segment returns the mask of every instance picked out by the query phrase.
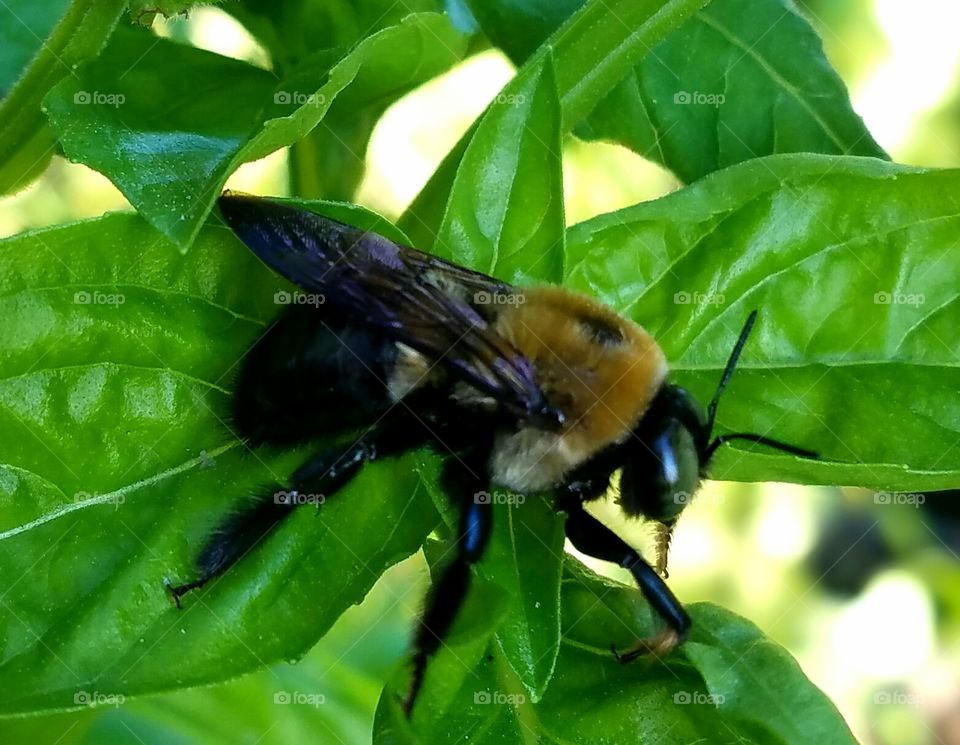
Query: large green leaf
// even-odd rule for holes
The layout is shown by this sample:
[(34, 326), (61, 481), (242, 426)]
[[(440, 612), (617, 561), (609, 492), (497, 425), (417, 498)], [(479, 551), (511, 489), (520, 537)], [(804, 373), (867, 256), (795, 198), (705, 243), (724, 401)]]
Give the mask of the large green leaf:
[(482, 118), (460, 164), (434, 250), (437, 254), (514, 283), (537, 281), (560, 282), (563, 271), (563, 242), (565, 231), (561, 166), (560, 113), (551, 60), (548, 56), (536, 73), (525, 77), (515, 92), (500, 99)]
[(779, 153), (802, 152), (887, 157), (853, 109), (845, 85), (825, 57), (819, 37), (790, 0), (715, 0), (645, 57), (633, 73), (595, 109), (577, 133), (590, 138), (615, 141), (671, 169), (682, 180), (690, 182), (716, 170), (757, 157)]
[[(41, 112), (41, 100), (57, 82), (73, 73), (78, 64), (94, 57), (102, 50), (126, 5), (125, 0), (73, 0), (67, 8), (64, 0), (9, 0), (0, 8), (0, 26), (3, 30), (3, 49), (0, 67), (0, 160), (0, 194), (22, 187), (41, 172), (54, 152), (54, 137)], [(21, 66), (29, 59), (29, 64), (24, 71)]]
[[(303, 198), (350, 199), (363, 176), (367, 143), (374, 127), (385, 109), (398, 97), (442, 71), (459, 59), (465, 48), (465, 39), (450, 33), (448, 28), (429, 41), (428, 49), (409, 44), (397, 45), (393, 55), (381, 57), (379, 67), (361, 70), (361, 78), (334, 100), (330, 110), (318, 126), (291, 145), (289, 156), (291, 192)], [(438, 11), (441, 3), (430, 0), (405, 0), (404, 4), (389, 0), (362, 0), (358, 2), (332, 2), (324, 0), (280, 4), (264, 0), (245, 0), (224, 5), (223, 9), (236, 17), (268, 48), (275, 70), (292, 86), (290, 79), (293, 75), (308, 76), (306, 83), (321, 79), (344, 51), (376, 31), (398, 24), (410, 13)], [(401, 65), (394, 55), (419, 58), (420, 64)]]
[[(5, 712), (67, 708), (83, 687), (129, 695), (221, 679), (274, 659), (298, 655), (397, 558), (414, 550), (436, 522), (436, 513), (407, 461), (378, 465), (314, 517), (298, 514), (271, 541), (177, 613), (167, 603), (160, 581), (188, 575), (192, 558), (219, 516), (258, 483), (282, 477), (303, 454), (245, 458), (223, 421), (232, 366), (273, 313), (272, 294), (284, 286), (220, 229), (206, 230), (189, 256), (179, 256), (137, 217), (114, 216), (6, 240), (2, 246), (3, 334), (9, 352), (0, 363), (0, 435), (5, 456), (0, 542), (6, 636), (0, 678)], [(597, 296), (648, 326), (662, 343), (681, 381), (706, 399), (748, 308), (761, 307), (761, 320), (720, 410), (720, 428), (769, 431), (844, 463), (813, 463), (732, 448), (717, 459), (717, 476), (833, 481), (906, 489), (957, 485), (953, 445), (960, 420), (950, 394), (958, 383), (950, 352), (956, 345), (957, 272), (948, 260), (958, 217), (957, 171), (926, 171), (855, 158), (778, 156), (727, 169), (669, 197), (589, 221), (569, 231), (567, 285)], [(495, 542), (478, 602), (499, 609), (469, 658), (487, 670), (479, 680), (533, 699), (548, 674), (536, 665), (550, 635), (536, 618), (536, 592), (510, 603), (526, 579), (551, 570), (549, 561), (519, 574), (537, 536), (553, 546), (556, 522), (534, 520), (528, 530), (501, 509), (497, 542), (525, 538), (515, 547)], [(459, 698), (478, 692), (476, 679), (464, 672), (441, 701), (425, 687), (427, 706), (475, 717)], [(562, 681), (585, 681), (583, 668), (567, 668), (563, 648), (540, 706), (571, 693)], [(525, 714), (498, 709), (480, 712), (490, 727), (522, 727)], [(526, 639), (511, 628), (518, 607), (545, 636)], [(694, 661), (714, 694), (708, 673), (729, 656), (708, 651)], [(712, 621), (701, 613), (697, 624), (722, 641), (728, 621)], [(462, 664), (453, 658), (429, 674), (440, 685)], [(524, 680), (523, 657), (535, 663)]]
[[(565, 133), (587, 116), (597, 103), (627, 75), (632, 67), (655, 45), (695, 13), (708, 0), (613, 0), (588, 3), (557, 30), (548, 43), (540, 46), (491, 104), (497, 106), (500, 100), (513, 100), (528, 84), (528, 78), (537, 75), (543, 58), (553, 55), (556, 83), (560, 102), (561, 132)], [(434, 244), (458, 169), (476, 126), (465, 134), (444, 159), (427, 184), (401, 218), (400, 225), (420, 247), (428, 247)]]
[(441, 71), (458, 59), (463, 42), (443, 16), (429, 13), (408, 16), (403, 22), (364, 39), (332, 67), (314, 68), (311, 80), (296, 72), (289, 80), (277, 81), (273, 75), (251, 65), (132, 31), (119, 35), (100, 58), (57, 86), (44, 101), (47, 112), (68, 157), (91, 166), (108, 176), (147, 220), (182, 249), (191, 243), (229, 174), (244, 162), (255, 160), (301, 139), (322, 120), (336, 98), (355, 83), (360, 87), (355, 96), (376, 98), (394, 89), (402, 90)]
[[(435, 74), (458, 58), (463, 45), (461, 38), (444, 16), (430, 13), (408, 15), (398, 24), (365, 38), (331, 69), (326, 82), (315, 91), (300, 91), (300, 97), (307, 100), (287, 115), (267, 120), (262, 129), (244, 146), (235, 164), (260, 158), (279, 148), (293, 143), (310, 131), (320, 122), (335, 99), (358, 79), (373, 82), (378, 75), (389, 75), (400, 79), (405, 70), (434, 69)], [(368, 77), (365, 73), (371, 69), (378, 70), (378, 74)], [(286, 92), (281, 83), (277, 92)], [(400, 70), (391, 70), (390, 66), (395, 64)]]
[(718, 454), (713, 474), (721, 478), (843, 484), (910, 491), (960, 487), (960, 407), (954, 394), (960, 382), (955, 350), (960, 346), (960, 266), (952, 259), (960, 217), (960, 172), (918, 170), (871, 159), (783, 154), (729, 168), (659, 200), (605, 215), (573, 227), (568, 236), (566, 285), (602, 299), (649, 329), (665, 350), (679, 381), (694, 391), (703, 402), (709, 400), (748, 311), (759, 308), (759, 321), (718, 411), (718, 432), (755, 431), (819, 451), (824, 461), (802, 460), (743, 445), (726, 446)]
[[(790, 0), (715, 0), (649, 51), (623, 81), (601, 101), (576, 132), (583, 137), (616, 141), (667, 167), (688, 182), (720, 168), (763, 155), (791, 152), (885, 156), (852, 108), (844, 84), (826, 60), (819, 38)], [(472, 2), (473, 11), (486, 34), (520, 64), (581, 5), (583, 1), (517, 3), (512, 0)]]
[(495, 527), (487, 552), (479, 569), (481, 575), (505, 589), (510, 601), (495, 635), (504, 659), (531, 700), (538, 701), (543, 695), (553, 675), (560, 644), (560, 585), (565, 536), (562, 521), (545, 499), (527, 499), (522, 495), (513, 495), (494, 489), (490, 494), (491, 499), (499, 500), (494, 516)]
[(689, 642), (666, 658), (637, 661), (627, 665), (617, 662), (610, 650), (611, 643), (622, 646), (652, 631), (651, 621), (635, 590), (603, 580), (568, 558), (563, 568), (563, 640), (551, 686), (539, 703), (527, 696), (488, 630), (485, 634), (476, 615), (458, 622), (437, 662), (455, 661), (453, 676), (437, 676), (432, 686), (430, 676), (409, 722), (402, 719), (394, 690), (388, 687), (381, 698), (373, 740), (391, 745), (459, 742), (467, 734), (471, 743), (535, 742), (588, 744), (650, 742), (755, 743), (759, 745), (818, 742), (851, 743), (856, 742), (831, 702), (805, 678), (796, 662), (748, 622), (712, 605), (698, 603), (689, 608), (694, 624)]
[[(323, 120), (310, 132), (292, 145), (290, 153), (291, 188), (300, 197), (336, 199), (347, 199), (352, 197), (364, 174), (367, 145), (374, 127), (388, 106), (404, 94), (451, 67), (462, 58), (466, 49), (466, 39), (453, 31), (451, 27), (438, 24), (437, 37), (429, 40), (429, 45), (398, 44), (391, 53), (371, 57), (369, 64), (361, 67), (352, 83), (336, 97)], [(321, 78), (328, 66), (321, 54), (299, 65), (287, 79), (314, 80)]]
[(155, 37), (145, 31), (123, 30), (99, 58), (57, 86), (45, 100), (45, 109), (67, 156), (107, 175), (147, 221), (169, 238), (184, 246), (192, 239), (233, 166), (233, 161), (273, 94), (276, 82), (272, 74), (248, 64)]
[[(195, 251), (181, 256), (137, 216), (116, 215), (5, 240), (0, 249), (3, 354), (0, 371), (0, 575), (4, 578), (0, 625), (4, 630), (0, 668), (0, 710), (5, 714), (74, 707), (78, 690), (129, 696), (216, 681), (306, 652), (348, 605), (358, 602), (386, 567), (417, 549), (438, 518), (407, 459), (373, 465), (316, 515), (308, 509), (298, 514), (222, 578), (186, 599), (183, 612), (171, 606), (162, 580), (190, 578), (196, 556), (213, 526), (260, 484), (281, 481), (306, 453), (247, 453), (228, 427), (228, 395), (235, 366), (275, 312), (274, 293), (289, 288), (222, 227), (203, 230)], [(368, 216), (358, 222), (373, 227), (377, 221)]]
[(233, 745), (253, 739), (261, 745), (288, 745), (292, 742), (313, 742), (320, 731), (334, 743), (369, 742), (375, 704), (383, 686), (383, 679), (406, 651), (404, 645), (409, 625), (407, 617), (422, 586), (422, 576), (408, 570), (419, 562), (411, 562), (387, 573), (359, 607), (349, 608), (324, 637), (296, 664), (278, 663), (241, 678), (214, 686), (121, 700), (104, 689), (85, 689), (90, 705), (81, 709), (38, 716), (0, 719), (3, 742), (69, 745), (97, 745), (133, 742), (144, 745)]

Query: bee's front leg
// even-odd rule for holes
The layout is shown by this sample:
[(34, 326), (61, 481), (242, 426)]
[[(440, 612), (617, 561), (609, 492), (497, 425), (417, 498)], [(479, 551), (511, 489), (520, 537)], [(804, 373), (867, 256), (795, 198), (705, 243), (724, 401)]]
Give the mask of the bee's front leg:
[(578, 500), (568, 499), (559, 505), (568, 515), (565, 528), (567, 536), (578, 550), (588, 555), (618, 564), (630, 570), (644, 597), (666, 624), (666, 628), (649, 639), (641, 639), (623, 652), (612, 647), (614, 653), (620, 661), (626, 662), (645, 654), (661, 657), (685, 639), (691, 624), (689, 616), (661, 577), (637, 552), (606, 526), (584, 510), (583, 505)]

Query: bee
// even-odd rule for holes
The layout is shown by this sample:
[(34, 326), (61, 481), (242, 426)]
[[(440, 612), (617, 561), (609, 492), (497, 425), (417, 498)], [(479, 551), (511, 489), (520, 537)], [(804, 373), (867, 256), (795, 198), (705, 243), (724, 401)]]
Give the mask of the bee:
[[(413, 639), (411, 684), (402, 705), (409, 716), (429, 662), (447, 633), (467, 593), (472, 565), (482, 557), (491, 533), (492, 507), (485, 491), (495, 484), (520, 493), (553, 492), (571, 542), (582, 553), (626, 567), (662, 624), (660, 632), (613, 653), (624, 662), (645, 654), (663, 655), (686, 639), (692, 620), (664, 581), (670, 534), (685, 504), (697, 489), (717, 448), (733, 440), (746, 440), (805, 458), (817, 454), (759, 434), (738, 432), (712, 436), (717, 406), (757, 317), (753, 310), (734, 346), (714, 396), (705, 412), (688, 391), (669, 382), (665, 355), (646, 329), (588, 297), (553, 286), (520, 288), (337, 221), (262, 198), (225, 192), (217, 203), (227, 225), (266, 265), (319, 300), (289, 305), (243, 359), (232, 401), (236, 432), (251, 445), (290, 446), (322, 438), (332, 442), (303, 463), (285, 484), (266, 489), (246, 507), (229, 515), (199, 553), (197, 579), (168, 589), (179, 607), (181, 596), (225, 572), (311, 494), (333, 495), (367, 463), (428, 445), (445, 456), (441, 482), (460, 513), (454, 556), (430, 590)], [(619, 471), (619, 506), (627, 516), (644, 518), (660, 526), (654, 566), (583, 507), (604, 495)]]

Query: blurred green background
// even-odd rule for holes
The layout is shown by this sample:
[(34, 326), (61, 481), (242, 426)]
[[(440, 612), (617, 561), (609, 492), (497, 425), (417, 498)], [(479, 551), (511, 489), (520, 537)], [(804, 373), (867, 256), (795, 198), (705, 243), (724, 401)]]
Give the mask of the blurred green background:
[[(860, 741), (873, 745), (960, 744), (960, 494), (899, 495), (790, 485), (709, 483), (685, 514), (675, 534), (671, 558), (671, 585), (684, 602), (714, 601), (750, 619), (797, 657), (805, 671), (836, 703)], [(406, 653), (409, 633), (427, 582), (425, 562), (417, 555), (386, 573), (363, 603), (343, 616), (332, 632), (305, 657), (215, 688), (187, 691), (51, 717), (0, 724), (0, 741), (45, 743), (368, 742), (382, 682)], [(954, 39), (960, 26), (960, 4), (933, 0), (807, 0), (800, 3), (822, 36), (827, 54), (850, 88), (853, 103), (880, 144), (899, 162), (936, 167), (960, 167), (960, 47)], [(391, 218), (397, 217), (447, 152), (513, 73), (510, 63), (498, 52), (485, 52), (391, 106), (374, 133), (358, 201)], [(565, 193), (568, 223), (668, 193), (679, 185), (671, 175), (620, 147), (568, 141), (565, 153)], [(0, 199), (0, 236), (130, 207), (109, 181), (87, 168), (56, 159), (43, 178), (16, 196)], [(263, 65), (267, 57), (238, 25), (213, 8), (156, 24), (161, 34)], [(242, 167), (227, 186), (260, 194), (288, 193), (284, 152)], [(619, 524), (619, 531), (640, 546), (649, 540), (642, 524)], [(585, 559), (594, 569), (627, 580), (616, 568)], [(604, 519), (618, 520), (612, 509)]]

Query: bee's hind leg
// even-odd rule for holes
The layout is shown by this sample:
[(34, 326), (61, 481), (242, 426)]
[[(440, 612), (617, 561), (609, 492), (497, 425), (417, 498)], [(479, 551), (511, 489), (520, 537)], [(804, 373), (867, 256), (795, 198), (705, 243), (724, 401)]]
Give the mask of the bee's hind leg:
[(619, 564), (630, 571), (643, 595), (655, 612), (667, 626), (651, 638), (638, 640), (626, 650), (620, 651), (612, 646), (613, 654), (623, 663), (645, 654), (661, 657), (679, 644), (685, 639), (691, 624), (691, 620), (680, 602), (673, 594), (662, 578), (637, 552), (606, 526), (583, 509), (582, 503), (577, 499), (567, 499), (560, 503), (560, 508), (567, 513), (566, 530), (567, 536), (578, 550), (593, 557)]
[(164, 581), (178, 609), (183, 595), (204, 585), (228, 569), (266, 537), (301, 504), (319, 505), (354, 477), (364, 462), (396, 454), (417, 444), (417, 432), (405, 422), (396, 426), (391, 423), (370, 432), (353, 442), (329, 448), (313, 456), (295, 471), (286, 487), (275, 484), (260, 489), (250, 503), (227, 516), (208, 540), (197, 560), (198, 576), (194, 580), (177, 585)]

